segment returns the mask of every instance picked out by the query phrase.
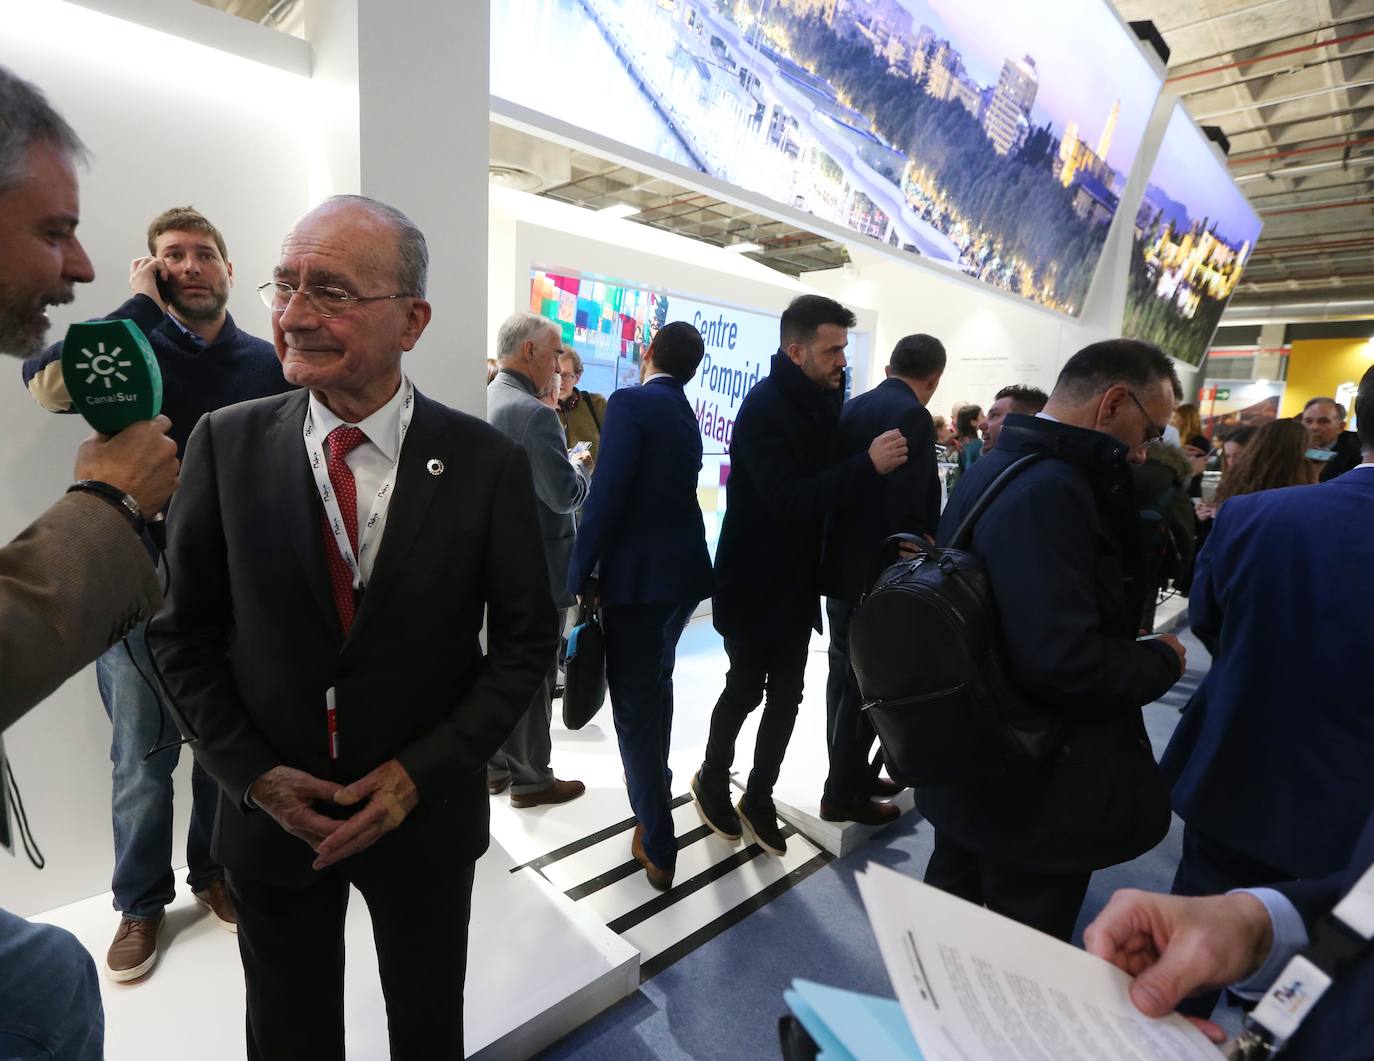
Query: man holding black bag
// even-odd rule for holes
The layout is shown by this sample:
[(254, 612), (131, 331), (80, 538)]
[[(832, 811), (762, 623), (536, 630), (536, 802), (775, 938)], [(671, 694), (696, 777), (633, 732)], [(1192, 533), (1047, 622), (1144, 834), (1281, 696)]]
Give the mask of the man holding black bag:
[(602, 437), (609, 441), (585, 506), (569, 572), (568, 591), (580, 595), (592, 570), (599, 569), (599, 595), (606, 641), (606, 669), (613, 714), (632, 807), (638, 822), (632, 842), (632, 855), (644, 866), (649, 882), (661, 891), (671, 887), (677, 851), (671, 808), (671, 774), (668, 763), (673, 707), (672, 677), (678, 640), (696, 605), (712, 593), (712, 569), (696, 492), (703, 451), (699, 427), (682, 387), (693, 378), (705, 352), (698, 330), (686, 322), (672, 322), (658, 330), (642, 362), (643, 386), (617, 390), (607, 404)]
[(935, 828), (935, 848), (926, 872), (926, 882), (1060, 938), (1070, 939), (1093, 870), (1136, 857), (1162, 840), (1171, 819), (1168, 795), (1155, 762), (1139, 708), (1163, 695), (1183, 673), (1184, 648), (1173, 636), (1137, 641), (1140, 610), (1136, 513), (1126, 464), (1143, 462), (1147, 448), (1159, 442), (1174, 405), (1175, 374), (1168, 358), (1156, 346), (1129, 340), (1112, 340), (1087, 346), (1066, 362), (1045, 411), (1036, 417), (1008, 416), (995, 449), (960, 481), (940, 524), (939, 544), (944, 547), (987, 487), (1014, 462), (1035, 452), (1050, 454), (1016, 474), (976, 522), (968, 547), (987, 571), (1013, 686), (1062, 727), (1057, 752), (1033, 772), (1003, 781), (922, 787), (917, 806)]

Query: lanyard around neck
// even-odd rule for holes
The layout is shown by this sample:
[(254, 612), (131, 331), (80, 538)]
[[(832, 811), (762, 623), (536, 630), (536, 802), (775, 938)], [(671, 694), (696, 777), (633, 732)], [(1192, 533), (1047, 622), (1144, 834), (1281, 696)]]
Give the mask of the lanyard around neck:
[(329, 474), (320, 432), (316, 430), (314, 416), (308, 411), (303, 428), (303, 437), (313, 476), (338, 550), (351, 572), (353, 589), (362, 589), (361, 563), (363, 559), (376, 545), (376, 540), (386, 516), (393, 494), (402, 447), (414, 410), (414, 388), (408, 378), (402, 378), (403, 395), (399, 419), (396, 449), (397, 456), (374, 497), (369, 516), (359, 530), (359, 548), (355, 556)]
[(1331, 985), (1374, 946), (1374, 865), (1370, 865), (1348, 894), (1315, 926), (1311, 943), (1289, 961), (1255, 1009), (1246, 1017), (1244, 1029), (1233, 1045), (1228, 1057), (1241, 1061), (1254, 1061), (1272, 1056), (1273, 1051), (1292, 1037)]

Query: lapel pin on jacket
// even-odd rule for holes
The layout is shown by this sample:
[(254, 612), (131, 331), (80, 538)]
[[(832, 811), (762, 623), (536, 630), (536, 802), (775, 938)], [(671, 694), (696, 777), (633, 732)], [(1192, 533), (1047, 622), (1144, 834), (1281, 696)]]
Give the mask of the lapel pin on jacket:
[(427, 463), (427, 469), (430, 474), (434, 476), (442, 475), (444, 471), (444, 465), (442, 461), (436, 458), (431, 458)]

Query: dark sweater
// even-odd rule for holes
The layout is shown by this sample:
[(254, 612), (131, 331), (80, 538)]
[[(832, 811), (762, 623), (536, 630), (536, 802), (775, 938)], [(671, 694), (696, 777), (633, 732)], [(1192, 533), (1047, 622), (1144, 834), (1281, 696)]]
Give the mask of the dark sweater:
[[(295, 389), (285, 381), (272, 344), (241, 331), (229, 314), (214, 342), (207, 345), (185, 331), (144, 294), (135, 295), (103, 319), (130, 319), (145, 332), (162, 372), (163, 394), (162, 413), (172, 421), (170, 435), (177, 444), (179, 457), (183, 455), (186, 442), (202, 414), (222, 407)], [(22, 364), (24, 384), (36, 391), (44, 382), (43, 376), (60, 372), (61, 341)]]

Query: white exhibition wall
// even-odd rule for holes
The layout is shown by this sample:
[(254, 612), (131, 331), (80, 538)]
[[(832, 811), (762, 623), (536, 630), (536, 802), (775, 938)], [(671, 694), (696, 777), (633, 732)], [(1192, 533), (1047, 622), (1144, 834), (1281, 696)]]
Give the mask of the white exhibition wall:
[[(94, 159), (82, 182), (80, 237), (96, 269), (95, 283), (79, 288), (74, 303), (51, 312), (55, 342), (70, 322), (110, 312), (127, 298), (129, 261), (144, 254), (147, 222), (168, 206), (194, 204), (223, 230), (236, 274), (229, 310), (245, 331), (268, 335), (268, 315), (253, 288), (272, 273), (282, 236), (308, 203), (309, 141), (301, 135), (308, 79), (56, 0), (9, 5), (0, 46), (0, 63), (40, 85), (88, 144)], [(23, 859), (0, 854), (0, 904), (17, 913), (30, 914), (108, 889), (113, 856), (110, 826), (110, 727), (95, 687), (94, 668), (87, 668), (5, 733), (5, 741), (36, 838), (49, 863), (40, 874)], [(81, 419), (43, 413), (22, 387), (18, 362), (6, 361), (0, 408), (11, 442), (0, 462), (0, 541), (8, 541), (61, 494), (71, 479), (74, 450), (88, 430)], [(175, 859), (183, 861), (187, 801), (179, 801)], [(189, 755), (184, 756), (177, 788), (189, 793)]]

